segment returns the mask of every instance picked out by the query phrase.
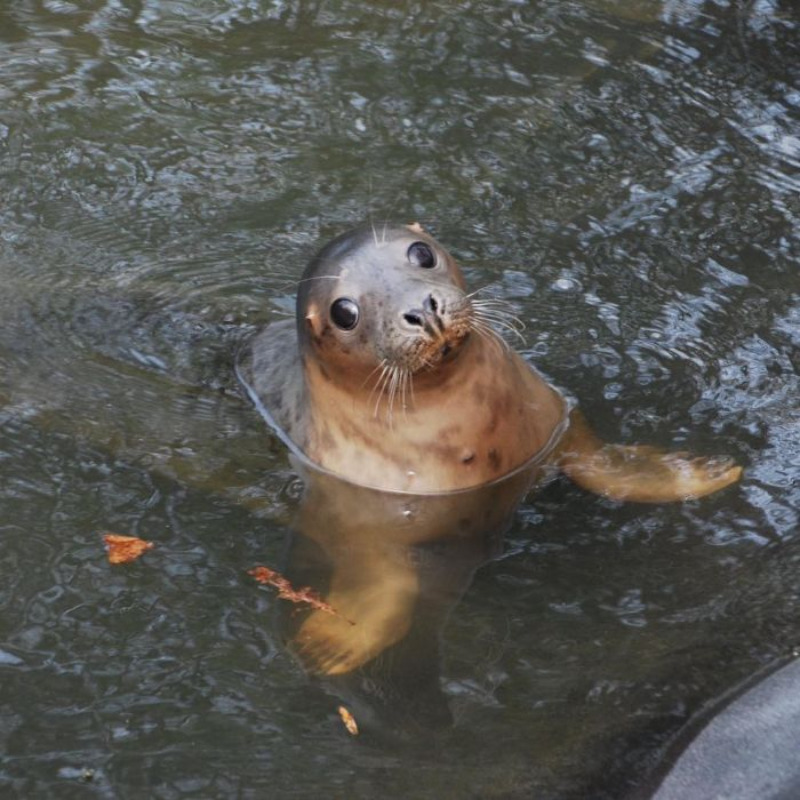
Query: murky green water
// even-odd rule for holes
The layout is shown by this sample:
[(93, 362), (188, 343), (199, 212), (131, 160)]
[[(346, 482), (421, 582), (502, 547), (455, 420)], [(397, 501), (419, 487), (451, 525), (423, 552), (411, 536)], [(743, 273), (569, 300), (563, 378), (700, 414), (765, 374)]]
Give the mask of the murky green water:
[[(799, 644), (800, 388), (800, 16), (794, 3), (669, 0), (556, 2), (268, 2), (260, 0), (17, 0), (0, 3), (0, 785), (6, 797), (194, 798), (237, 797), (619, 798), (657, 763), (662, 744), (706, 701)], [(283, 651), (273, 614), (277, 600), (245, 574), (254, 563), (281, 564), (297, 487), (287, 455), (236, 391), (230, 368), (237, 340), (291, 308), (292, 282), (318, 243), (368, 217), (421, 221), (456, 254), (473, 284), (488, 284), (527, 322), (527, 353), (538, 366), (577, 397), (603, 437), (736, 456), (749, 469), (742, 485), (703, 501), (665, 507), (617, 506), (558, 481), (522, 505), (500, 555), (479, 570), (442, 634), (441, 682), (455, 722), (424, 742), (347, 737), (335, 712), (337, 702)], [(107, 529), (153, 538), (159, 547), (134, 566), (107, 566), (99, 533)]]

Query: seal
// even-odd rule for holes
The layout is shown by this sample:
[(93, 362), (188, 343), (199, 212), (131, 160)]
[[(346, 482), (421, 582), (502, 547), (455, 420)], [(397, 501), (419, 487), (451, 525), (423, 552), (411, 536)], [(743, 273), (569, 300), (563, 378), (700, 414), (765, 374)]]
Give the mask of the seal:
[(241, 382), (263, 415), (290, 448), (320, 468), (352, 482), (381, 490), (419, 494), (451, 492), (492, 483), (538, 459), (556, 465), (583, 487), (612, 498), (654, 502), (703, 496), (738, 480), (742, 470), (727, 459), (695, 458), (644, 447), (603, 444), (592, 432), (576, 408), (571, 411), (564, 397), (504, 342), (492, 325), (503, 320), (490, 303), (467, 293), (466, 282), (454, 258), (417, 224), (385, 226), (381, 232), (368, 225), (349, 231), (326, 245), (309, 264), (299, 283), (295, 322), (281, 321), (268, 326), (241, 351), (237, 369)]

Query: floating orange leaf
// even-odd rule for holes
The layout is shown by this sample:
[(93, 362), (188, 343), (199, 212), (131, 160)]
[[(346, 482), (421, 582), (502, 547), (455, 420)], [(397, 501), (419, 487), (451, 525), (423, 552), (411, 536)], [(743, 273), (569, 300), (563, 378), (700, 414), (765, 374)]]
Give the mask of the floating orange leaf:
[(132, 562), (137, 559), (145, 552), (154, 547), (154, 543), (134, 537), (109, 533), (102, 536), (107, 549), (108, 560), (112, 564), (119, 564)]
[(343, 706), (338, 706), (338, 712), (345, 727), (352, 736), (358, 735), (359, 731), (358, 726), (355, 719), (349, 711)]
[(270, 585), (278, 589), (278, 597), (296, 603), (305, 603), (316, 609), (337, 616), (341, 615), (329, 604), (322, 600), (316, 592), (309, 587), (294, 588), (288, 580), (276, 571), (264, 566), (257, 566), (247, 572), (263, 585)]

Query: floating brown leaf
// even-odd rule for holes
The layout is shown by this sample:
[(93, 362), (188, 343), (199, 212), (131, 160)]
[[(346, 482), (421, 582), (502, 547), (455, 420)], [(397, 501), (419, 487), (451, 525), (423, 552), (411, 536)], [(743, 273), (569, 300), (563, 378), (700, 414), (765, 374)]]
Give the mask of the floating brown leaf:
[(276, 571), (264, 566), (257, 566), (247, 572), (263, 585), (270, 585), (278, 589), (278, 597), (296, 603), (305, 603), (316, 609), (337, 616), (341, 615), (329, 604), (322, 600), (316, 592), (309, 587), (294, 588), (288, 580)]
[(108, 533), (103, 535), (103, 539), (106, 546), (108, 559), (111, 564), (120, 564), (132, 562), (137, 559), (145, 552), (154, 547), (154, 543), (135, 537)]
[(355, 719), (349, 711), (343, 706), (338, 706), (338, 712), (345, 727), (352, 736), (358, 735), (359, 731), (358, 726)]

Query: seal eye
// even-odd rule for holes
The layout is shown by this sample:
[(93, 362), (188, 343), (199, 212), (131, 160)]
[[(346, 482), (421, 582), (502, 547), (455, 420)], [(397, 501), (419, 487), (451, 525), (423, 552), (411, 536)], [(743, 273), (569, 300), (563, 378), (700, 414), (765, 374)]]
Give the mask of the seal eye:
[(352, 330), (357, 324), (359, 320), (359, 309), (357, 304), (352, 300), (348, 298), (339, 298), (332, 303), (330, 311), (331, 318), (337, 327), (344, 330)]
[(426, 244), (422, 242), (415, 242), (409, 248), (407, 252), (407, 257), (410, 262), (422, 268), (429, 269), (436, 266), (436, 258), (431, 248)]

